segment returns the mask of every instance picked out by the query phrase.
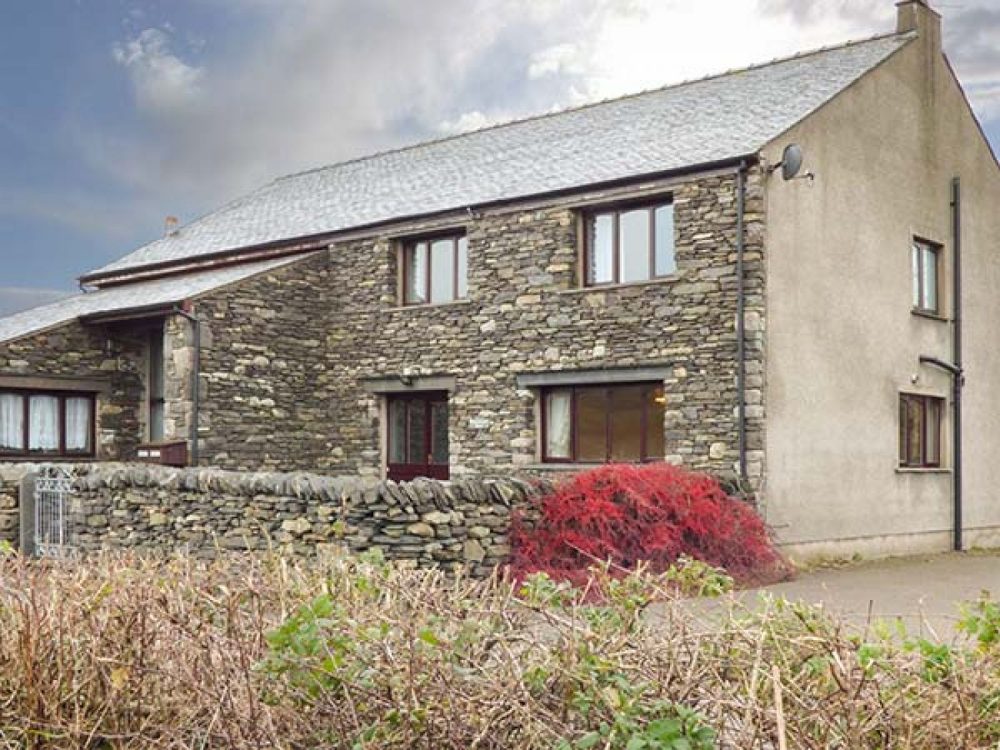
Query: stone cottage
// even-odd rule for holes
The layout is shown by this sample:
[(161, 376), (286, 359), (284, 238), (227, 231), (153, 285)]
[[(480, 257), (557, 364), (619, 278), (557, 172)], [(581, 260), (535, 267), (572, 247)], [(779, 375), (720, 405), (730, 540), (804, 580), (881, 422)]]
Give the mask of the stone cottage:
[(933, 549), (1000, 541), (1000, 507), (992, 497), (1000, 481), (1000, 353), (992, 327), (1000, 317), (1000, 168), (940, 47), (940, 17), (922, 0), (903, 0), (896, 32), (727, 74), (511, 123), (284, 177), (81, 278), (86, 293), (0, 321), (0, 452), (6, 460), (151, 460), (244, 469), (300, 469), (404, 479), (564, 471), (601, 462), (665, 460), (726, 476), (753, 496), (785, 545), (805, 554)]

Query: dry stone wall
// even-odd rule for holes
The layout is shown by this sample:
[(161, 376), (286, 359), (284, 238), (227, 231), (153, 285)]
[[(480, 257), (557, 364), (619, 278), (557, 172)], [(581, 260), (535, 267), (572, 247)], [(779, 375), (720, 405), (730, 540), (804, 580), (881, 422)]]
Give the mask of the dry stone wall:
[(186, 549), (199, 556), (214, 556), (225, 550), (263, 551), (270, 548), (307, 556), (343, 548), (355, 552), (379, 548), (387, 558), (420, 566), (465, 567), (484, 575), (509, 557), (508, 534), (513, 509), (527, 506), (536, 486), (517, 480), (464, 480), (449, 482), (418, 480), (411, 483), (367, 482), (357, 477), (329, 477), (303, 473), (247, 473), (202, 469), (171, 469), (141, 465), (96, 464), (79, 467), (72, 507), (74, 545), (81, 551), (124, 548), (151, 551)]

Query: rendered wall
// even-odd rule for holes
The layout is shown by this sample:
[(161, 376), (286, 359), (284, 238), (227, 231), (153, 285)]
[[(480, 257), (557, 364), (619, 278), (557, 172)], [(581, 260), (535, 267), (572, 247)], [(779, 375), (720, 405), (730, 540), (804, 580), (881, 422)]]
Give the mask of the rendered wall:
[[(1000, 505), (994, 499), (1000, 476), (1000, 352), (995, 331), (1000, 311), (1000, 173), (940, 52), (938, 37), (932, 23), (920, 37), (764, 151), (767, 161), (777, 164), (786, 143), (800, 143), (815, 181), (783, 182), (777, 173), (767, 183), (768, 344), (766, 398), (768, 404), (766, 518), (793, 553), (802, 555), (887, 554), (949, 548), (953, 525), (950, 429), (951, 379), (946, 373), (917, 363), (921, 354), (952, 361), (952, 323), (911, 314), (910, 241), (915, 235), (944, 244), (942, 291), (946, 318), (950, 318), (952, 243), (950, 196), (951, 178), (961, 176), (963, 187), (965, 358), (965, 491), (967, 544), (1000, 542)], [(947, 397), (945, 467), (939, 471), (898, 469), (899, 391)]]

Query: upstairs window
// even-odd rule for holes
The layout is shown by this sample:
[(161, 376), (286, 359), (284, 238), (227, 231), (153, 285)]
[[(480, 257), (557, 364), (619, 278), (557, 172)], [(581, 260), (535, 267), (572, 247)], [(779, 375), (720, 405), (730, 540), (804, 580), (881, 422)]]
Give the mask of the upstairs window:
[(909, 468), (932, 468), (941, 466), (941, 429), (944, 400), (936, 397), (908, 394), (901, 394), (899, 403), (900, 421), (899, 466)]
[(438, 304), (467, 298), (468, 254), (468, 241), (466, 236), (455, 235), (406, 242), (403, 247), (403, 300), (405, 305)]
[(674, 244), (674, 212), (672, 202), (661, 202), (656, 204), (594, 212), (586, 215), (585, 250), (586, 285), (616, 284), (643, 281), (668, 276), (676, 271)]
[(543, 391), (543, 460), (547, 462), (578, 462), (583, 463), (634, 462), (664, 459), (664, 420), (665, 400), (662, 385), (649, 383), (629, 385), (560, 387)]
[(939, 295), (939, 272), (941, 247), (919, 240), (913, 240), (911, 252), (912, 278), (912, 305), (914, 310), (934, 314), (940, 314)]
[(38, 458), (53, 457), (89, 457), (94, 455), (94, 396), (90, 394), (78, 394), (18, 391), (0, 391), (0, 455)]

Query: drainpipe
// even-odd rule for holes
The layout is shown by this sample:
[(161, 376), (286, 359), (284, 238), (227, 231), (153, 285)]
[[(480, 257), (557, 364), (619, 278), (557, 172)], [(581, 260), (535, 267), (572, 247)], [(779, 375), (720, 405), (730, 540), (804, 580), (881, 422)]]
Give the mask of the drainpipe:
[(745, 330), (745, 299), (744, 254), (745, 248), (744, 221), (745, 188), (747, 164), (743, 159), (737, 169), (737, 219), (736, 236), (737, 315), (736, 326), (737, 348), (737, 413), (739, 477), (744, 489), (748, 482), (746, 423), (746, 400), (745, 393), (746, 373)]
[(958, 370), (953, 376), (953, 456), (954, 549), (960, 552), (963, 548), (963, 521), (962, 516), (963, 507), (962, 417), (962, 390), (964, 383), (962, 353), (962, 286), (961, 265), (962, 245), (961, 222), (961, 185), (959, 176), (952, 179), (953, 265), (953, 363)]
[(952, 180), (952, 208), (953, 256), (952, 272), (953, 340), (952, 362), (946, 362), (934, 356), (924, 355), (919, 356), (920, 363), (930, 365), (948, 372), (952, 379), (953, 470), (953, 550), (963, 551), (963, 525), (962, 392), (965, 381), (962, 361), (961, 268), (961, 193), (960, 177)]
[(190, 462), (192, 466), (197, 466), (199, 459), (199, 434), (198, 430), (200, 409), (200, 376), (201, 342), (201, 325), (199, 319), (181, 306), (175, 306), (173, 311), (187, 319), (192, 325), (194, 351), (192, 381), (192, 421), (190, 433), (191, 451)]

